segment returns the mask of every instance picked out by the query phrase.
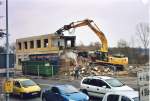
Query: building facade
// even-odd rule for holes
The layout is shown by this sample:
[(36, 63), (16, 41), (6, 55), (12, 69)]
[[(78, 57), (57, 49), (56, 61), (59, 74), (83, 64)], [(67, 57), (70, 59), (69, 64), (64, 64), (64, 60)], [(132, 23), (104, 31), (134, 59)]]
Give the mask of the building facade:
[(68, 47), (74, 47), (75, 45), (75, 41), (76, 37), (74, 36), (62, 36), (62, 37), (54, 35), (55, 34), (46, 34), (48, 35), (43, 35), (30, 37), (18, 39), (16, 41), (16, 67), (17, 69), (21, 69), (21, 62), (27, 60), (29, 60), (29, 56), (31, 55), (46, 54), (59, 54), (60, 51)]

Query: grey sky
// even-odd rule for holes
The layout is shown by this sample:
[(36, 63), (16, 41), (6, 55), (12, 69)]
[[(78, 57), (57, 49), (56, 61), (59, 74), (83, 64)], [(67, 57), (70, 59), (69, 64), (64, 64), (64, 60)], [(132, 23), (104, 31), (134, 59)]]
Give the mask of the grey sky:
[[(136, 42), (135, 29), (136, 25), (140, 22), (148, 22), (148, 4), (145, 4), (141, 1), (148, 1), (146, 0), (8, 0), (9, 2), (9, 28), (10, 38), (11, 42), (15, 42), (16, 39), (19, 38), (31, 36), (36, 35), (47, 34), (55, 32), (56, 30), (66, 24), (68, 24), (74, 21), (82, 20), (86, 18), (88, 18), (94, 20), (95, 22), (105, 34), (107, 38), (109, 46), (112, 47), (116, 46), (118, 40), (123, 39), (129, 42), (130, 42), (132, 36)], [(98, 37), (87, 27), (83, 27), (81, 28), (77, 28), (75, 34), (77, 37), (77, 43), (81, 42), (85, 44), (89, 44), (90, 42), (94, 42), (99, 41)], [(0, 14), (4, 15), (5, 13), (5, 9), (4, 7), (5, 3), (3, 3), (4, 5), (0, 7)], [(4, 24), (4, 21), (0, 21), (0, 23)], [(4, 0), (0, 0), (4, 2), (6, 1)], [(3, 43), (4, 39), (0, 43)]]

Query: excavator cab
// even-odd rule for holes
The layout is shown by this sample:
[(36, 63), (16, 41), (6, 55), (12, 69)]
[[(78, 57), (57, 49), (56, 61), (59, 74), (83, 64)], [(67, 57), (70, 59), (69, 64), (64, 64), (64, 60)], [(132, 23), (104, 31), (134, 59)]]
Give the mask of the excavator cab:
[(104, 61), (108, 62), (108, 52), (104, 52), (97, 50), (99, 51), (95, 51), (95, 55), (97, 60)]

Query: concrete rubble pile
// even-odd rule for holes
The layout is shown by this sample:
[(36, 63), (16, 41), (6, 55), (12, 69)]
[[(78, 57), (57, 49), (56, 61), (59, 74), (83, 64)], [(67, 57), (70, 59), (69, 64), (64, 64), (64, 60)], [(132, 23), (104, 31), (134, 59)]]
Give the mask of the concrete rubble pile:
[(137, 72), (140, 71), (142, 71), (144, 67), (145, 67), (147, 66), (135, 65), (130, 65), (127, 70), (130, 76), (132, 76), (136, 77), (137, 76)]
[(108, 73), (106, 74), (111, 73), (113, 72), (108, 68), (107, 68), (100, 66), (93, 66), (95, 67), (91, 66), (87, 66), (89, 67), (83, 66), (81, 69), (80, 73), (82, 74), (80, 75), (88, 75), (86, 74), (95, 75), (106, 75), (104, 74)]
[[(75, 73), (75, 68), (77, 64), (79, 66), (79, 70), (80, 76), (84, 76), (99, 75), (128, 75), (128, 72), (126, 71), (116, 71), (114, 68), (116, 67), (112, 66), (107, 66), (93, 65), (89, 64), (89, 60), (90, 61), (88, 58), (78, 57), (76, 53), (70, 52), (65, 53), (67, 52), (65, 52), (62, 56), (61, 54), (61, 58), (65, 60), (66, 61), (61, 64), (62, 65), (66, 64), (64, 65), (66, 66), (62, 66), (63, 71), (67, 71), (65, 73), (65, 75), (72, 75), (72, 77)], [(72, 61), (73, 65), (74, 66), (69, 66), (71, 62)], [(68, 59), (70, 62), (66, 62)], [(69, 69), (69, 73), (67, 72)], [(70, 63), (68, 64), (65, 63)], [(63, 68), (64, 67), (66, 68)]]
[[(82, 77), (86, 76), (90, 76), (94, 75), (92, 76), (99, 75), (121, 75), (119, 76), (124, 75), (128, 75), (128, 72), (126, 71), (115, 71), (111, 68), (107, 66), (91, 66), (87, 65), (89, 66), (83, 65), (81, 66), (80, 64), (80, 71), (79, 69), (80, 73), (80, 76), (84, 76)], [(70, 75), (73, 75), (75, 71), (73, 69), (70, 73)]]

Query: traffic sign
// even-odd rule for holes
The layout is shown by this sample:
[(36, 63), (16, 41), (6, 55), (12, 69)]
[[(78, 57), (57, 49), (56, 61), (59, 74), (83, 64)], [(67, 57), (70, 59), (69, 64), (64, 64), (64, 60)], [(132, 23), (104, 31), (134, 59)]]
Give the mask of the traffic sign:
[(138, 83), (139, 91), (140, 101), (149, 101), (150, 95), (149, 94), (150, 88), (149, 87), (150, 81), (150, 77), (149, 68), (143, 68), (143, 70), (138, 72), (137, 76), (138, 74)]
[(150, 89), (148, 85), (146, 86), (144, 86), (140, 87), (140, 101), (149, 101), (149, 97), (150, 97), (149, 95)]

